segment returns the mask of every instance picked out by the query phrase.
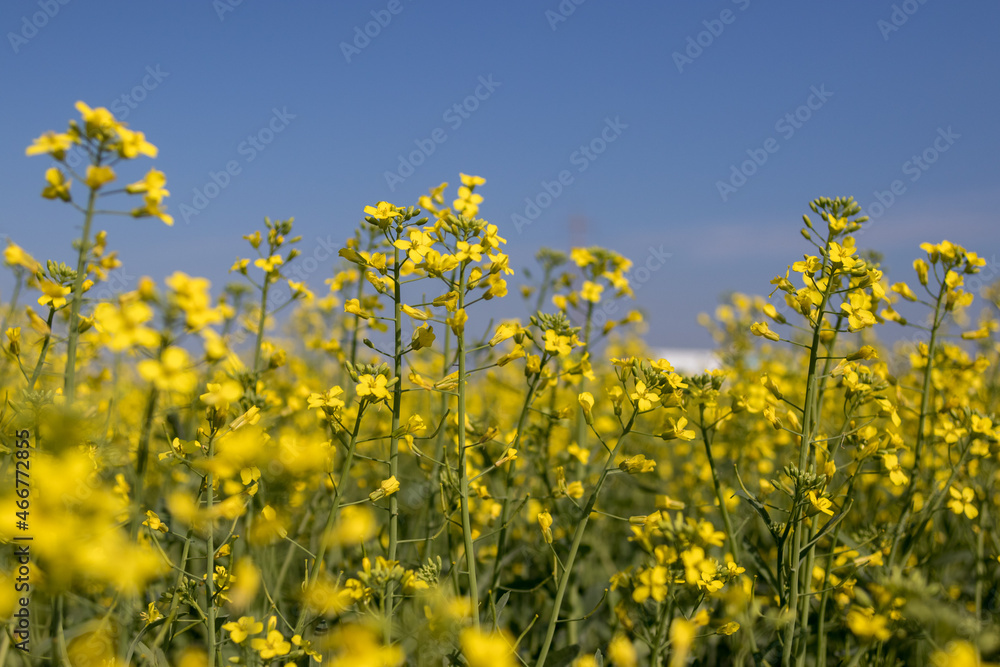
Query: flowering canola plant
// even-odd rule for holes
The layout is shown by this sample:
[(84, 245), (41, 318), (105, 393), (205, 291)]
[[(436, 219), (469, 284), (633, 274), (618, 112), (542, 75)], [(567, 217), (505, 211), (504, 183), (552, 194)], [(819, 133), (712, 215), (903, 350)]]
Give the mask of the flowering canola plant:
[[(3, 309), (0, 520), (0, 664), (20, 665), (615, 665), (976, 665), (998, 660), (1000, 591), (997, 338), (1000, 290), (978, 281), (984, 258), (949, 241), (922, 245), (909, 282), (889, 282), (875, 255), (856, 246), (866, 219), (853, 199), (815, 199), (801, 231), (808, 252), (773, 280), (770, 297), (737, 295), (702, 319), (717, 341), (722, 369), (691, 374), (645, 352), (640, 339), (642, 314), (624, 306), (632, 296), (629, 259), (605, 248), (541, 249), (517, 289), (502, 229), (480, 217), (485, 178), (463, 174), (453, 197), (444, 182), (410, 206), (383, 201), (358, 207), (362, 219), (320, 285), (295, 280), (289, 268), (302, 253), (293, 220), (265, 220), (230, 269), (235, 281), (219, 291), (202, 278), (175, 271), (160, 284), (144, 276), (132, 290), (104, 300), (90, 296), (120, 262), (95, 222), (111, 212), (169, 223), (166, 177), (154, 168), (128, 186), (114, 188), (129, 160), (156, 157), (158, 149), (107, 111), (80, 103), (66, 133), (43, 133), (26, 153), (50, 158), (41, 195), (77, 209), (84, 218), (73, 267), (56, 256), (41, 262), (10, 240), (3, 255), (15, 283)], [(524, 319), (491, 321), (489, 302), (511, 292), (525, 300)], [(894, 347), (878, 342), (876, 330), (901, 326), (905, 340)], [(104, 202), (117, 194), (140, 198), (129, 211), (110, 210)], [(91, 163), (79, 174), (65, 161), (68, 150), (83, 150)]]

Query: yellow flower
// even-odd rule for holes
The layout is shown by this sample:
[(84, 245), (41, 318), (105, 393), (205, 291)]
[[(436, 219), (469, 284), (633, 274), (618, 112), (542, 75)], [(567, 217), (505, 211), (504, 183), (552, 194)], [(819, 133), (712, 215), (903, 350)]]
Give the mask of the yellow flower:
[(260, 633), (263, 629), (263, 624), (255, 620), (255, 618), (245, 616), (236, 621), (227, 623), (221, 626), (223, 629), (228, 631), (232, 640), (238, 644), (242, 643), (248, 636)]
[(260, 258), (254, 261), (254, 265), (264, 270), (265, 273), (270, 274), (275, 271), (276, 268), (284, 263), (283, 258), (279, 255), (273, 255), (267, 258)]
[(907, 483), (909, 479), (900, 466), (897, 454), (885, 453), (882, 456), (884, 466), (889, 473), (890, 481), (897, 486), (901, 486)]
[(547, 510), (542, 512), (538, 513), (536, 519), (539, 525), (546, 543), (551, 545), (553, 538), (551, 528), (553, 521), (551, 515)]
[(519, 326), (515, 323), (506, 323), (498, 326), (494, 335), (489, 342), (490, 346), (493, 347), (502, 342), (512, 337), (519, 332)]
[(110, 182), (116, 178), (114, 171), (110, 166), (101, 166), (89, 165), (87, 168), (85, 182), (88, 187), (95, 190), (100, 188), (107, 183)]
[(572, 348), (574, 344), (579, 344), (575, 336), (558, 335), (554, 329), (549, 329), (545, 331), (545, 350), (562, 356), (569, 356), (572, 352)]
[(8, 340), (7, 348), (10, 353), (15, 356), (19, 355), (20, 351), (21, 327), (8, 327), (5, 333)]
[(378, 220), (387, 220), (395, 217), (401, 213), (398, 208), (388, 202), (381, 201), (377, 203), (376, 207), (368, 206), (364, 207), (364, 213), (368, 216), (375, 218)]
[(972, 644), (967, 641), (961, 640), (948, 642), (943, 650), (935, 651), (931, 656), (931, 662), (934, 667), (988, 667), (983, 663), (981, 663), (978, 657), (976, 649)]
[(592, 409), (594, 405), (594, 396), (589, 392), (583, 392), (578, 395), (578, 401), (583, 411), (584, 417), (588, 424), (592, 424), (593, 417), (592, 414)]
[[(470, 188), (485, 184), (486, 180), (482, 177), (460, 173), (460, 179), (463, 186)], [(441, 186), (445, 186), (448, 184), (443, 184)], [(443, 187), (439, 188), (443, 191)]]
[(891, 638), (892, 632), (888, 629), (886, 617), (874, 613), (873, 608), (861, 609), (853, 609), (848, 612), (846, 618), (847, 623), (853, 634), (864, 639), (873, 638), (879, 641), (885, 641)]
[(625, 636), (621, 634), (616, 634), (608, 645), (607, 654), (608, 659), (614, 667), (636, 667), (637, 663), (637, 653), (631, 641)]
[(397, 492), (401, 485), (394, 475), (382, 481), (378, 489), (369, 494), (369, 499), (373, 502)]
[(959, 492), (954, 486), (948, 488), (951, 497), (948, 501), (948, 507), (956, 514), (960, 515), (964, 513), (969, 519), (973, 519), (977, 517), (979, 513), (973, 502), (975, 499), (975, 490), (971, 487), (966, 487)]
[(429, 347), (432, 345), (435, 339), (435, 335), (433, 331), (433, 327), (425, 325), (417, 328), (414, 331), (411, 338), (411, 346), (413, 350), (417, 350)]
[(51, 308), (57, 309), (61, 308), (67, 304), (67, 297), (72, 290), (70, 286), (64, 286), (46, 279), (42, 279), (39, 284), (39, 289), (44, 293), (38, 300), (39, 305), (50, 305)]
[(356, 392), (359, 398), (366, 398), (372, 402), (377, 402), (389, 399), (389, 392), (386, 387), (388, 380), (383, 374), (376, 375), (366, 374), (359, 377), (359, 381), (356, 387)]
[(833, 516), (832, 503), (830, 500), (824, 497), (817, 497), (816, 490), (810, 490), (807, 495), (810, 502), (817, 510), (828, 515)]
[(130, 130), (120, 125), (117, 130), (120, 143), (118, 146), (118, 152), (121, 157), (128, 159), (132, 159), (141, 154), (146, 156), (156, 158), (158, 151), (157, 147), (146, 141), (144, 133)]
[(460, 642), (463, 654), (469, 667), (514, 667), (520, 663), (513, 657), (512, 643), (500, 633), (486, 632), (472, 628), (465, 628), (460, 635)]
[(583, 300), (595, 303), (599, 302), (604, 288), (602, 285), (588, 280), (584, 282), (580, 292), (580, 296)]
[(37, 272), (40, 268), (40, 263), (22, 248), (12, 242), (8, 241), (8, 245), (4, 252), (4, 259), (7, 264), (14, 267), (19, 266), (25, 268), (31, 273)]
[(635, 385), (635, 391), (630, 394), (630, 398), (636, 403), (636, 409), (640, 412), (645, 412), (651, 410), (655, 404), (660, 402), (660, 396), (653, 391), (648, 390), (644, 382), (638, 381)]
[(633, 599), (640, 604), (650, 597), (657, 602), (661, 602), (666, 598), (667, 590), (667, 577), (668, 573), (666, 568), (662, 566), (657, 566), (644, 570), (640, 573), (638, 578), (640, 583), (633, 592)]
[(160, 341), (160, 335), (154, 330), (143, 325), (154, 317), (152, 309), (144, 302), (122, 298), (117, 306), (108, 302), (101, 302), (95, 307), (94, 316), (97, 329), (107, 335), (107, 347), (114, 351), (122, 351), (134, 346), (156, 347)]
[(456, 250), (454, 257), (458, 262), (470, 261), (479, 262), (482, 258), (483, 248), (479, 243), (471, 244), (465, 241), (458, 241), (456, 244)]
[(58, 198), (64, 201), (70, 201), (71, 197), (70, 190), (72, 180), (66, 178), (65, 174), (58, 168), (52, 167), (47, 170), (45, 175), (47, 186), (43, 189), (42, 196), (48, 199), (54, 199)]
[(109, 139), (116, 134), (120, 126), (110, 111), (103, 107), (92, 109), (82, 101), (78, 101), (75, 106), (78, 111), (81, 115), (84, 121), (84, 131), (87, 137), (99, 140)]
[(751, 325), (751, 333), (756, 336), (764, 337), (773, 341), (779, 341), (780, 339), (778, 334), (770, 330), (766, 322), (758, 322)]
[(682, 617), (677, 617), (671, 624), (669, 634), (672, 649), (669, 667), (679, 667), (686, 664), (690, 649), (695, 639), (696, 625), (692, 622)]
[(619, 469), (629, 474), (652, 472), (656, 465), (655, 460), (646, 459), (645, 455), (640, 454), (624, 459), (619, 465)]
[(585, 267), (597, 261), (595, 257), (585, 248), (573, 248), (571, 251), (571, 259), (581, 268)]
[(344, 305), (344, 312), (354, 314), (360, 317), (369, 317), (369, 315), (361, 308), (359, 299), (348, 299)]
[(406, 304), (402, 304), (401, 309), (405, 314), (414, 319), (421, 321), (425, 321), (430, 318), (430, 314), (428, 312), (419, 310)]
[[(153, 383), (160, 391), (175, 391), (186, 393), (193, 391), (197, 385), (197, 376), (192, 370), (192, 366), (188, 353), (183, 348), (171, 346), (163, 350), (158, 359), (147, 359), (138, 363), (138, 373), (146, 380)], [(209, 385), (210, 391), (213, 386), (219, 385)], [(233, 383), (238, 388), (239, 384)]]
[(848, 314), (849, 324), (850, 331), (856, 331), (875, 324), (876, 320), (874, 314), (868, 310), (869, 298), (863, 293), (855, 292), (850, 294), (849, 301), (841, 304), (841, 310)]
[(687, 417), (680, 417), (676, 422), (672, 417), (667, 420), (670, 425), (670, 429), (659, 436), (665, 440), (694, 440), (697, 435), (692, 429), (684, 428), (688, 424)]
[(251, 641), (251, 647), (259, 653), (261, 658), (266, 661), (270, 661), (276, 657), (288, 654), (291, 649), (291, 643), (286, 640), (281, 632), (275, 629), (276, 625), (276, 619), (273, 615), (269, 620), (268, 625), (268, 630), (266, 638), (256, 638)]
[(456, 335), (462, 335), (464, 331), (465, 325), (468, 319), (468, 317), (464, 308), (463, 308), (456, 311), (452, 317), (446, 319), (446, 322)]
[(156, 513), (150, 510), (146, 512), (147, 519), (141, 525), (148, 526), (151, 530), (155, 530), (164, 533), (170, 532), (168, 526), (162, 522)]
[(144, 193), (149, 193), (153, 194), (159, 199), (169, 195), (169, 191), (165, 190), (166, 178), (164, 173), (156, 169), (150, 169), (142, 180), (130, 184), (125, 187), (126, 191), (131, 194)]
[(736, 622), (730, 622), (725, 624), (717, 629), (717, 634), (728, 636), (733, 634), (740, 629), (740, 624)]
[(228, 379), (220, 383), (207, 383), (208, 392), (200, 396), (201, 401), (208, 406), (213, 407), (220, 412), (226, 412), (230, 404), (242, 398), (244, 392), (242, 387), (238, 382)]
[(25, 154), (29, 156), (44, 154), (48, 154), (58, 161), (62, 161), (65, 157), (66, 152), (74, 143), (78, 143), (78, 139), (74, 136), (70, 134), (59, 134), (49, 131), (34, 140), (34, 143), (26, 149)]
[(361, 544), (372, 538), (375, 534), (377, 527), (375, 518), (367, 507), (359, 505), (352, 505), (342, 509), (332, 530), (324, 537), (328, 545), (351, 546)]

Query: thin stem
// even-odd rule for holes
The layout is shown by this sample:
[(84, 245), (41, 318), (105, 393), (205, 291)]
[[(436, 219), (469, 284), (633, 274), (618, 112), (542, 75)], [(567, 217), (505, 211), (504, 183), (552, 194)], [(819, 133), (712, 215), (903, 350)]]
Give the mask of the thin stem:
[[(90, 249), (90, 232), (95, 210), (95, 205), (97, 198), (97, 190), (92, 188), (89, 193), (80, 242), (77, 270), (72, 291), (71, 313), (68, 326), (68, 342), (65, 375), (64, 394), (68, 405), (72, 405), (75, 399), (77, 346), (79, 335), (78, 321), (81, 309), (83, 288), (87, 265), (87, 259)], [(99, 150), (95, 164), (100, 165), (101, 152)]]
[(589, 521), (590, 515), (597, 501), (598, 496), (609, 473), (613, 469), (608, 467), (613, 462), (632, 427), (637, 413), (633, 412), (629, 421), (623, 428), (622, 432), (613, 450), (609, 455), (598, 481), (590, 495), (576, 527), (568, 556), (564, 566), (564, 570), (560, 578), (552, 609), (546, 630), (544, 641), (535, 667), (544, 667), (545, 662), (553, 639), (561, 607), (568, 585), (583, 536)]
[[(397, 380), (393, 388), (389, 464), (389, 477), (395, 477), (398, 473), (399, 437), (398, 432), (401, 413), (402, 381), (402, 363), (404, 350), (402, 335), (402, 303), (400, 281), (400, 249), (394, 246), (393, 280), (394, 286), (393, 298), (394, 302), (394, 360), (393, 377)], [(391, 562), (396, 560), (398, 540), (398, 524), (399, 516), (398, 497), (393, 493), (389, 498), (389, 535), (388, 558)], [(391, 634), (395, 581), (389, 581), (385, 598), (385, 644), (391, 643)], [(401, 224), (397, 229), (397, 237), (402, 231)]]
[[(209, 518), (206, 542), (206, 598), (208, 642), (208, 667), (215, 667), (216, 649), (216, 630), (215, 626), (216, 614), (214, 576), (215, 567), (214, 520), (211, 516), (214, 502), (214, 476), (210, 467), (206, 476), (206, 507)], [(214, 455), (214, 430), (209, 438), (207, 458), (210, 462)]]
[[(474, 627), (478, 629), (480, 625), (479, 597), (477, 579), (475, 553), (472, 534), (469, 500), (469, 486), (466, 459), (466, 354), (464, 330), (456, 331), (458, 371), (457, 377), (458, 407), (457, 419), (459, 484), (461, 497), (462, 528), (468, 576), (470, 601), (472, 606)], [(459, 280), (457, 312), (463, 310), (465, 302), (466, 282), (465, 264), (459, 269)]]
[[(318, 575), (324, 566), (324, 560), (328, 546), (328, 535), (334, 523), (341, 504), (345, 485), (350, 479), (350, 472), (353, 460), (362, 418), (367, 401), (362, 401), (359, 407), (347, 453), (335, 491), (330, 511), (327, 517), (318, 552), (312, 568), (309, 574), (309, 581), (315, 581)], [(306, 621), (306, 613), (303, 608), (295, 627), (295, 634), (301, 633)]]

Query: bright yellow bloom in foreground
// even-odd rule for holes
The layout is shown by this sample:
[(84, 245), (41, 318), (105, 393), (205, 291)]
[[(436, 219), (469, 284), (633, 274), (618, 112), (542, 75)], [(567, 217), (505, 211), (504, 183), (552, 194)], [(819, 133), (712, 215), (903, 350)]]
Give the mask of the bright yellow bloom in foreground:
[(228, 631), (232, 640), (238, 644), (243, 642), (248, 636), (260, 633), (263, 629), (263, 624), (252, 617), (244, 616), (235, 621), (224, 624), (222, 628)]
[(511, 643), (501, 634), (489, 633), (467, 627), (460, 635), (460, 644), (469, 667), (514, 667), (519, 664), (514, 657), (511, 647)]
[(376, 375), (367, 374), (359, 376), (359, 381), (356, 387), (356, 392), (359, 398), (366, 398), (373, 402), (385, 400), (389, 399), (389, 392), (386, 387), (388, 380), (383, 374)]
[(969, 519), (973, 519), (977, 517), (979, 513), (973, 502), (975, 499), (975, 490), (969, 486), (959, 491), (954, 487), (949, 487), (949, 493), (951, 497), (948, 502), (949, 508), (956, 514), (960, 515), (964, 513)]

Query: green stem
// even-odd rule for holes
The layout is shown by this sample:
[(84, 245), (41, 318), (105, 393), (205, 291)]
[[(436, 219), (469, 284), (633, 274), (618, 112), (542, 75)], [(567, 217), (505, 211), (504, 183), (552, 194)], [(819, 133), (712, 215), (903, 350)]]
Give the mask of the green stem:
[[(206, 607), (208, 643), (208, 667), (215, 667), (216, 649), (216, 630), (215, 626), (216, 612), (214, 579), (215, 561), (214, 530), (214, 521), (211, 517), (214, 501), (214, 476), (210, 469), (206, 476), (206, 506), (209, 517), (208, 530), (206, 541)], [(210, 462), (214, 455), (214, 431), (209, 438), (207, 458)]]
[(28, 391), (32, 390), (40, 375), (49, 349), (52, 336), (51, 330), (54, 317), (56, 310), (51, 307), (49, 313), (46, 323), (48, 327), (48, 332), (44, 339), (40, 353), (31, 377), (28, 384)]
[(942, 282), (939, 291), (935, 305), (930, 338), (928, 343), (927, 358), (921, 392), (921, 403), (918, 418), (916, 441), (914, 447), (914, 464), (909, 483), (902, 499), (903, 513), (894, 531), (890, 554), (890, 563), (894, 565), (903, 564), (896, 558), (897, 552), (897, 544), (905, 532), (912, 514), (912, 503), (916, 490), (917, 476), (920, 471), (920, 465), (925, 439), (924, 431), (930, 401), (931, 391), (932, 370), (937, 343), (938, 332), (943, 320), (941, 316), (941, 303), (947, 291), (947, 284)]
[[(457, 419), (459, 484), (461, 497), (462, 528), (468, 576), (470, 603), (474, 611), (473, 618), (474, 626), (477, 630), (480, 625), (479, 597), (476, 570), (476, 564), (469, 504), (469, 484), (466, 460), (466, 350), (464, 330), (456, 332), (457, 344), (458, 376), (457, 375), (458, 409)], [(459, 270), (459, 282), (457, 312), (464, 309), (466, 286), (465, 264)]]
[(264, 282), (261, 291), (260, 314), (256, 335), (254, 359), (253, 371), (255, 379), (260, 371), (260, 362), (262, 351), (262, 347), (266, 318), (267, 296), (271, 282), (269, 273), (264, 275)]
[(716, 497), (720, 508), (730, 550), (736, 563), (740, 564), (741, 556), (729, 513), (724, 499), (718, 474), (712, 451), (712, 442), (714, 438), (714, 429), (705, 427), (704, 414), (704, 404), (700, 404), (699, 409), (699, 427), (702, 432), (702, 439), (704, 443), (711, 473)]
[[(402, 323), (402, 302), (400, 282), (400, 250), (394, 246), (393, 280), (394, 284), (394, 363), (393, 376), (396, 380), (393, 390), (389, 464), (389, 477), (395, 477), (398, 473), (399, 438), (398, 433), (401, 411), (402, 383), (401, 379), (403, 354)], [(388, 497), (389, 509), (389, 535), (388, 558), (391, 562), (396, 560), (398, 541), (398, 523), (399, 517), (398, 498), (395, 493)], [(385, 606), (385, 644), (391, 644), (391, 635), (395, 581), (389, 581), (387, 588)], [(402, 231), (401, 224), (397, 229), (397, 237)]]
[(590, 515), (597, 501), (599, 494), (608, 475), (615, 468), (609, 468), (613, 463), (626, 437), (631, 430), (637, 414), (634, 412), (622, 432), (613, 450), (609, 455), (596, 485), (589, 497), (576, 528), (571, 545), (558, 586), (541, 651), (537, 660), (535, 667), (544, 667), (545, 662), (553, 639), (561, 607), (568, 585), (583, 536), (589, 521)]
[[(90, 234), (97, 196), (97, 190), (92, 188), (89, 193), (80, 242), (77, 270), (72, 291), (71, 313), (68, 328), (68, 341), (64, 391), (67, 404), (71, 406), (75, 399), (76, 379), (76, 362), (79, 333), (78, 321), (81, 309), (83, 286), (87, 265), (87, 259), (90, 249)], [(98, 153), (96, 164), (100, 165), (101, 154)]]
[[(490, 585), (491, 596), (493, 596), (499, 584), (501, 563), (506, 554), (508, 527), (510, 516), (511, 499), (510, 497), (513, 481), (515, 466), (510, 463), (505, 476), (505, 493), (502, 505), (500, 521), (500, 530), (497, 543), (497, 550)], [(529, 389), (518, 418), (514, 440), (510, 447), (518, 450), (526, 419), (533, 401), (541, 374), (539, 372), (533, 379), (529, 385)]]
[[(818, 407), (816, 397), (818, 385), (816, 374), (823, 323), (823, 314), (835, 281), (834, 271), (831, 266), (827, 285), (816, 313), (810, 352), (803, 409), (802, 433), (800, 444), (798, 468), (801, 474), (806, 471), (818, 414)], [(797, 483), (789, 523), (794, 525), (791, 549), (788, 555), (788, 578), (790, 589), (786, 607), (792, 614), (785, 628), (782, 665), (790, 665), (791, 661), (799, 608), (799, 594), (800, 578), (803, 582), (807, 599), (811, 582), (811, 573), (806, 572), (804, 576), (800, 570), (800, 554), (803, 541), (803, 525), (799, 518), (798, 506), (802, 499), (800, 485)], [(824, 260), (824, 271), (828, 265), (828, 260)], [(808, 604), (803, 613), (808, 614)]]
[[(317, 577), (324, 567), (324, 560), (328, 546), (328, 535), (333, 526), (342, 501), (345, 486), (350, 479), (350, 472), (354, 456), (362, 418), (367, 401), (363, 401), (359, 407), (347, 453), (335, 491), (330, 511), (327, 517), (317, 556), (309, 575), (309, 581), (315, 581)], [(294, 630), (295, 634), (300, 634), (305, 625), (306, 613), (304, 609), (300, 614)]]

